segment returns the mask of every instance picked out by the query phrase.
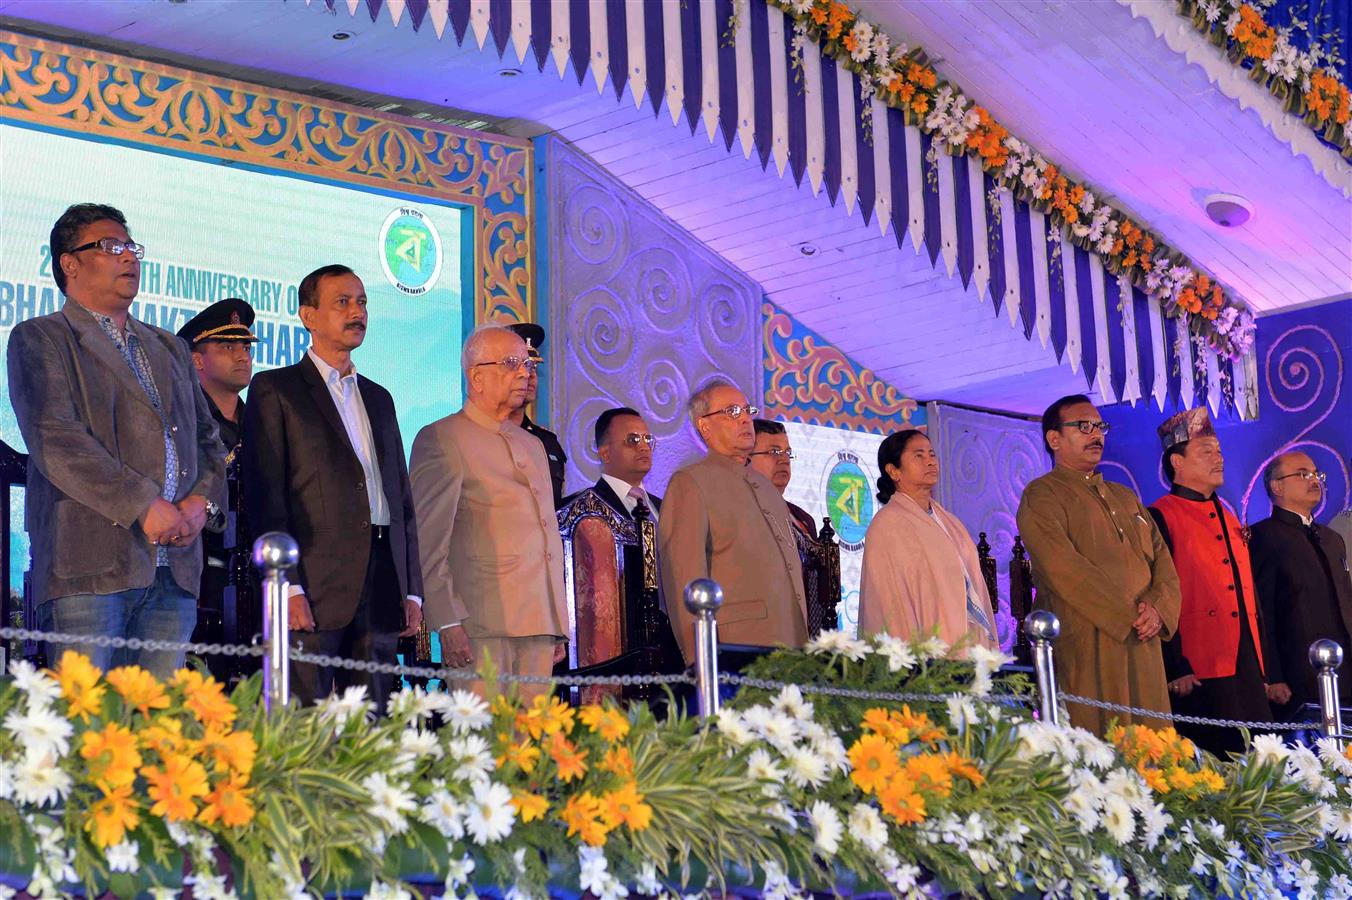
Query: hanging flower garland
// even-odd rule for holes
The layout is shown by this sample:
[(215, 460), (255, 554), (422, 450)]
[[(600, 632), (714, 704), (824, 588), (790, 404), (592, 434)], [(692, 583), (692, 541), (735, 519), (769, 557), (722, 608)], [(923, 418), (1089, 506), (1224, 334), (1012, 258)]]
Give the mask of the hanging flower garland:
[(975, 155), (995, 183), (1050, 217), (1078, 247), (1101, 256), (1108, 272), (1126, 277), (1160, 303), (1166, 315), (1183, 319), (1189, 330), (1224, 358), (1239, 359), (1253, 348), (1255, 325), (1253, 314), (1227, 293), (1220, 284), (1129, 216), (1100, 199), (1086, 185), (1072, 180), (955, 86), (939, 79), (923, 49), (900, 44), (838, 0), (765, 0), (785, 13), (794, 25), (794, 48), (800, 59), (810, 43), (819, 43), (822, 52), (861, 77), (863, 112), (868, 116), (872, 97), (902, 112), (906, 121), (931, 137), (938, 150), (954, 156)]
[(1264, 86), (1283, 103), (1285, 111), (1299, 115), (1325, 141), (1339, 150), (1344, 158), (1352, 158), (1352, 138), (1348, 126), (1352, 116), (1352, 94), (1340, 78), (1338, 52), (1320, 40), (1311, 39), (1307, 50), (1300, 50), (1291, 39), (1294, 31), (1307, 29), (1298, 19), (1283, 28), (1275, 28), (1267, 22), (1260, 7), (1269, 7), (1274, 0), (1257, 0), (1257, 4), (1230, 0), (1178, 0), (1178, 11), (1215, 45), (1223, 49), (1236, 66), (1249, 66), (1250, 77)]

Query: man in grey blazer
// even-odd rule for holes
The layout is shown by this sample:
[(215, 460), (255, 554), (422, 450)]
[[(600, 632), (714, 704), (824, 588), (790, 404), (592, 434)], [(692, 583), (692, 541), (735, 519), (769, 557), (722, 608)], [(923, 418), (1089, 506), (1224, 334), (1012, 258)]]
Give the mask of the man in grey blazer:
[[(67, 209), (50, 232), (54, 279), (68, 300), (60, 311), (18, 324), (10, 337), (7, 359), (11, 402), (29, 453), (25, 514), (32, 545), (33, 587), (43, 628), (78, 635), (186, 641), (194, 630), (201, 565), (200, 531), (223, 497), (224, 452), (185, 343), (175, 335), (132, 319), (127, 312), (138, 292), (143, 247), (130, 239), (124, 215), (110, 205), (80, 204)], [(135, 663), (163, 677), (183, 663), (182, 651), (117, 649), (82, 642), (50, 647), (54, 664), (66, 646), (84, 653), (102, 669)]]

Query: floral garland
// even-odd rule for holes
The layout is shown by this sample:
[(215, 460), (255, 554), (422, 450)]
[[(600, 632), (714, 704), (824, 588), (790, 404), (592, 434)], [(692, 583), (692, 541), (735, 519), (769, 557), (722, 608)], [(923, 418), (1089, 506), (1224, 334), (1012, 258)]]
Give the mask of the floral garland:
[(1255, 4), (1237, 0), (1177, 0), (1178, 13), (1189, 19), (1196, 29), (1225, 51), (1230, 60), (1238, 66), (1250, 66), (1250, 77), (1267, 87), (1274, 96), (1283, 101), (1284, 111), (1301, 115), (1308, 126), (1346, 158), (1352, 158), (1352, 135), (1347, 127), (1352, 116), (1352, 93), (1340, 78), (1337, 50), (1326, 48), (1320, 41), (1310, 40), (1308, 50), (1300, 50), (1290, 39), (1295, 28), (1304, 28), (1300, 22), (1278, 29), (1268, 24), (1261, 9), (1272, 5), (1275, 0), (1256, 0)]
[(907, 692), (921, 699), (910, 705), (840, 696), (815, 704), (796, 686), (743, 690), (709, 728), (678, 715), (659, 720), (645, 704), (571, 706), (546, 695), (525, 703), (500, 695), (491, 705), (465, 691), (400, 690), (379, 720), (359, 688), (312, 707), (264, 711), (256, 678), (226, 697), (220, 685), (196, 672), (180, 671), (167, 684), (132, 666), (102, 674), (71, 651), (49, 672), (16, 661), (0, 690), (0, 876), (40, 897), (59, 897), (79, 886), (90, 895), (174, 897), (188, 884), (199, 899), (309, 897), (364, 887), (372, 900), (412, 900), (406, 877), (436, 875), (449, 898), (474, 898), (474, 885), (494, 885), (514, 900), (546, 897), (550, 885), (620, 900), (634, 892), (671, 899), (747, 886), (778, 900), (821, 890), (931, 897), (933, 889), (990, 897), (1282, 896), (1352, 896), (1352, 761), (1330, 740), (1311, 750), (1261, 735), (1248, 755), (1224, 762), (1203, 755), (1171, 729), (1116, 728), (1105, 741), (1081, 729), (1048, 725), (1027, 712), (1027, 678), (997, 674), (1007, 656), (973, 647), (962, 662), (937, 638), (908, 643), (883, 634), (861, 641), (832, 631), (800, 651), (778, 651), (747, 669), (751, 677), (873, 692)]
[(820, 44), (823, 52), (860, 77), (864, 114), (868, 116), (872, 97), (903, 112), (906, 121), (931, 137), (937, 150), (956, 156), (975, 155), (995, 182), (1050, 217), (1077, 246), (1101, 256), (1109, 273), (1125, 276), (1161, 304), (1166, 316), (1182, 318), (1190, 331), (1227, 359), (1240, 359), (1253, 348), (1255, 323), (1252, 313), (1227, 294), (1220, 284), (1131, 218), (1095, 195), (1086, 185), (1073, 181), (954, 85), (940, 80), (923, 50), (900, 44), (839, 0), (765, 0), (785, 12), (795, 27), (794, 47), (800, 58), (811, 42)]

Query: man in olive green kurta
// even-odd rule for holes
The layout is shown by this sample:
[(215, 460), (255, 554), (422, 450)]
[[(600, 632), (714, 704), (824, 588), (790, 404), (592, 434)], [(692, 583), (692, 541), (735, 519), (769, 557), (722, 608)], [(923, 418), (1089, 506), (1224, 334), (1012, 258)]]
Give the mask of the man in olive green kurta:
[[(1043, 417), (1044, 440), (1055, 462), (1052, 472), (1029, 483), (1016, 516), (1020, 534), (1032, 560), (1038, 605), (1058, 615), (1062, 633), (1055, 646), (1058, 679), (1065, 692), (1135, 707), (1167, 711), (1171, 708), (1160, 642), (1173, 636), (1181, 607), (1180, 583), (1165, 543), (1144, 506), (1130, 489), (1104, 480), (1095, 470), (1102, 457), (1105, 424), (1087, 396), (1077, 395), (1056, 401)], [(1112, 720), (1131, 725), (1132, 715), (1068, 703), (1072, 723), (1102, 735)], [(1162, 719), (1133, 720), (1154, 727), (1165, 727)]]

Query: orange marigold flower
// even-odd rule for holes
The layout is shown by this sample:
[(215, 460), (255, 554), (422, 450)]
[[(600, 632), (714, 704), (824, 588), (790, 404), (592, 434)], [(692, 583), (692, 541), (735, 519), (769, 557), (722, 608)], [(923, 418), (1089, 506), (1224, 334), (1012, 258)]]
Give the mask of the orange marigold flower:
[(912, 111), (917, 115), (925, 113), (928, 109), (929, 105), (929, 100), (927, 96), (922, 94), (914, 97), (910, 105)]
[(1154, 791), (1162, 794), (1169, 793), (1171, 789), (1168, 780), (1159, 769), (1152, 767), (1146, 767), (1138, 769), (1144, 778), (1148, 786)]
[[(902, 90), (904, 84), (900, 76), (894, 76), (889, 81), (886, 88), (888, 92), (895, 94)], [(915, 90), (912, 86), (911, 91)]]
[(589, 752), (585, 750), (579, 751), (569, 740), (560, 733), (556, 733), (552, 736), (549, 750), (551, 757), (556, 764), (560, 781), (569, 782), (576, 778), (580, 778), (587, 773), (586, 758)]
[(106, 680), (128, 705), (140, 711), (143, 716), (150, 716), (152, 709), (167, 709), (171, 702), (162, 683), (151, 673), (138, 666), (133, 665), (114, 668), (106, 674)]
[(915, 94), (917, 88), (914, 84), (907, 82), (902, 85), (898, 92), (898, 96), (903, 104), (907, 104)]
[(201, 751), (212, 759), (214, 771), (219, 772), (227, 770), (243, 776), (246, 780), (252, 771), (257, 751), (257, 743), (251, 732), (243, 731), (235, 731), (224, 733), (214, 727), (209, 728), (199, 744)]
[(852, 53), (858, 49), (858, 41), (852, 31), (844, 37), (843, 44), (845, 49)]
[(620, 788), (605, 794), (600, 798), (601, 806), (600, 815), (609, 829), (613, 829), (623, 824), (633, 831), (642, 831), (649, 827), (653, 813), (652, 807), (644, 802), (645, 796), (638, 791), (636, 782), (630, 779)]
[(229, 698), (225, 695), (221, 684), (209, 676), (204, 676), (198, 671), (187, 669), (180, 669), (173, 676), (172, 683), (182, 690), (186, 707), (198, 720), (204, 726), (209, 727), (214, 725), (224, 728), (231, 726), (237, 715), (237, 711)]
[(132, 784), (136, 777), (136, 770), (143, 764), (136, 736), (128, 729), (116, 723), (109, 722), (101, 731), (87, 730), (82, 736), (80, 756), (88, 761), (91, 780), (106, 790)]
[(178, 755), (170, 755), (165, 758), (162, 767), (143, 767), (139, 772), (148, 781), (147, 796), (155, 801), (150, 810), (152, 814), (162, 816), (171, 821), (184, 821), (193, 819), (197, 813), (195, 800), (206, 796), (208, 792), (207, 774), (201, 764)]
[(233, 772), (229, 777), (221, 780), (205, 798), (205, 804), (197, 819), (203, 824), (210, 825), (218, 820), (227, 827), (241, 827), (250, 823), (254, 818), (255, 810), (250, 797), (253, 789), (246, 786), (247, 778)]
[(558, 814), (559, 819), (567, 825), (567, 837), (577, 835), (590, 846), (604, 846), (609, 829), (601, 819), (601, 803), (591, 792), (582, 792), (569, 798), (565, 806)]
[(984, 783), (985, 778), (974, 761), (963, 758), (959, 754), (950, 751), (942, 757), (949, 771), (952, 775), (964, 778), (978, 788)]
[(592, 704), (581, 708), (578, 719), (593, 732), (599, 734), (605, 741), (612, 742), (625, 738), (630, 729), (630, 724), (625, 714), (615, 707)]
[(633, 776), (635, 764), (632, 755), (627, 747), (620, 746), (610, 748), (605, 754), (602, 760), (597, 766), (600, 770), (610, 772), (621, 777), (626, 778)]
[(60, 686), (62, 695), (68, 703), (69, 712), (87, 722), (89, 716), (100, 713), (106, 686), (100, 683), (100, 670), (84, 655), (73, 650), (65, 650), (57, 667), (51, 673)]
[(889, 781), (900, 769), (895, 746), (880, 734), (864, 734), (849, 748), (848, 755), (852, 767), (851, 779), (860, 790), (867, 794), (872, 794)]
[(826, 22), (828, 15), (827, 9), (821, 5), (814, 5), (811, 9), (809, 13), (814, 23), (820, 25)]
[(952, 791), (952, 777), (945, 759), (942, 755), (927, 753), (907, 758), (903, 768), (904, 772), (920, 791), (946, 798)]
[(522, 772), (529, 774), (533, 772), (541, 756), (541, 751), (528, 740), (522, 740), (522, 742), (510, 744), (497, 760), (499, 766), (509, 763), (515, 764)]
[(127, 831), (134, 829), (139, 822), (139, 805), (131, 798), (132, 786), (129, 782), (110, 790), (105, 787), (103, 796), (91, 806), (85, 820), (84, 827), (97, 847), (104, 848), (121, 843), (125, 838)]
[(183, 737), (181, 721), (174, 718), (153, 719), (151, 724), (140, 731), (139, 735), (142, 746), (163, 755), (178, 753), (189, 753), (195, 742)]
[(908, 778), (899, 775), (887, 783), (878, 794), (879, 803), (884, 814), (889, 816), (900, 824), (915, 824), (924, 820), (927, 814), (924, 797), (915, 791), (915, 785)]
[(513, 789), (511, 802), (523, 823), (528, 823), (537, 819), (542, 819), (548, 810), (549, 804), (547, 799), (540, 795)]

